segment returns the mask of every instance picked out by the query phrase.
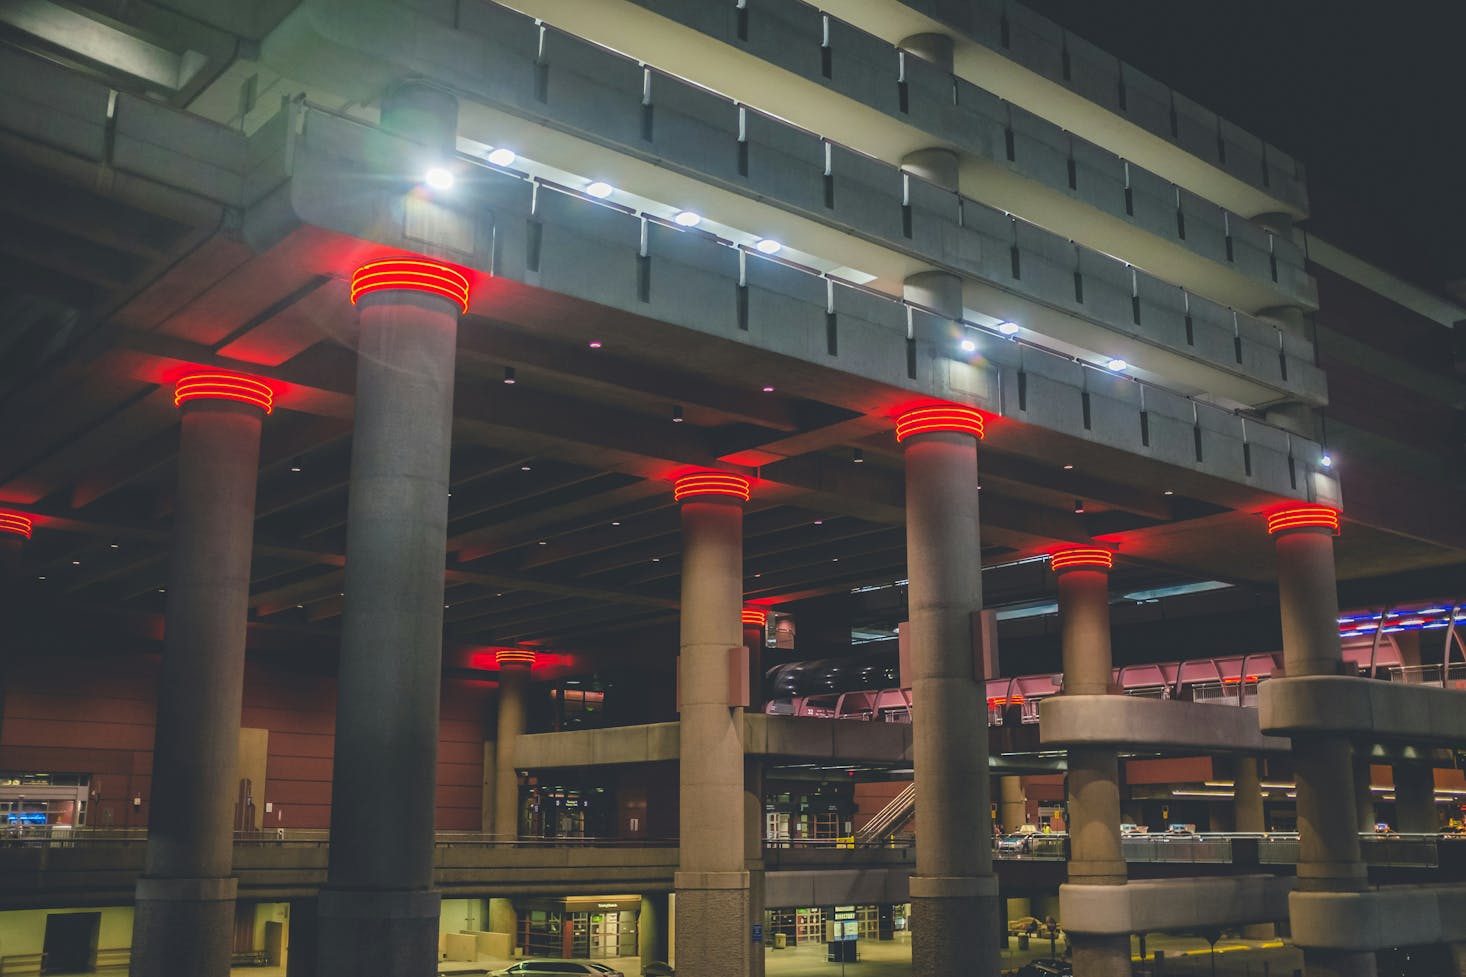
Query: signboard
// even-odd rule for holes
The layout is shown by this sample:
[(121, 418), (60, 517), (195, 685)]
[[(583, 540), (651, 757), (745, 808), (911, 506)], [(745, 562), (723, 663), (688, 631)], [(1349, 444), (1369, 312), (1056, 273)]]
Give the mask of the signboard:
[(763, 941), (763, 924), (759, 923), (752, 924), (752, 943), (757, 944), (761, 944)]

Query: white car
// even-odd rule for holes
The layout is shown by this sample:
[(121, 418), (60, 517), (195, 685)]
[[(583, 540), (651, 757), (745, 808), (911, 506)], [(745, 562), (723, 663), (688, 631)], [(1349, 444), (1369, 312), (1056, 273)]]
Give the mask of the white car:
[(496, 972), (501, 977), (562, 977), (562, 975), (580, 975), (580, 977), (625, 977), (621, 972), (603, 964), (580, 960), (554, 959), (528, 959)]

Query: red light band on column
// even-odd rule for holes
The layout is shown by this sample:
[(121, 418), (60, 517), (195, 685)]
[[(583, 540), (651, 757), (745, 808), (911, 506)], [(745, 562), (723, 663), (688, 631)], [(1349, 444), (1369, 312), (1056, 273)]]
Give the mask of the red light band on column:
[(423, 258), (401, 256), (368, 262), (357, 269), (352, 278), (350, 297), (354, 305), (363, 296), (377, 291), (396, 290), (422, 291), (444, 297), (458, 304), (463, 312), (468, 310), (470, 286), (469, 280), (462, 272), (443, 264)]
[(751, 495), (751, 481), (743, 476), (720, 472), (698, 472), (679, 477), (674, 484), (674, 500), (679, 502), (696, 496), (722, 496), (735, 498), (747, 502)]
[(762, 628), (766, 626), (767, 622), (767, 612), (762, 610), (750, 609), (744, 609), (742, 612), (742, 624), (747, 625), (756, 626)]
[(1340, 535), (1340, 511), (1330, 506), (1305, 504), (1276, 509), (1265, 513), (1268, 533), (1275, 534), (1293, 529), (1310, 528), (1324, 528), (1329, 530), (1335, 535)]
[(896, 435), (898, 443), (915, 435), (938, 432), (952, 432), (970, 434), (980, 440), (984, 437), (984, 419), (976, 409), (956, 405), (935, 405), (911, 409), (897, 418)]
[(176, 382), (174, 400), (175, 406), (181, 407), (186, 402), (205, 399), (226, 400), (248, 404), (260, 408), (268, 415), (273, 410), (273, 391), (266, 382), (253, 377), (215, 372), (197, 372), (184, 377)]
[(0, 533), (19, 535), (27, 539), (31, 538), (33, 522), (32, 518), (23, 514), (5, 511), (0, 513)]
[(508, 667), (517, 667), (530, 668), (534, 665), (536, 658), (536, 652), (530, 649), (512, 648), (500, 648), (495, 650), (495, 657), (497, 665), (501, 669)]
[(1068, 569), (1082, 568), (1108, 570), (1113, 568), (1113, 551), (1097, 547), (1073, 547), (1054, 551), (1051, 555), (1051, 569), (1056, 572)]

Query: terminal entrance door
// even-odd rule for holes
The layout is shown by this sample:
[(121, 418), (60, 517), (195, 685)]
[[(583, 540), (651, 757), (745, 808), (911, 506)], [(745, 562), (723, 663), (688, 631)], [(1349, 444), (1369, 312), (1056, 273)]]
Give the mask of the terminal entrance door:
[(42, 974), (87, 972), (95, 967), (101, 912), (82, 912), (78, 913), (51, 913), (46, 916), (43, 950)]

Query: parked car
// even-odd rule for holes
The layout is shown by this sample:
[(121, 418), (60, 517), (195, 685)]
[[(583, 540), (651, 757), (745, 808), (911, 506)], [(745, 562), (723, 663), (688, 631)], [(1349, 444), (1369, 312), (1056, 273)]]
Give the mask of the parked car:
[(1030, 849), (1030, 839), (1035, 836), (1031, 833), (1015, 833), (998, 838), (996, 847), (998, 852), (1008, 854), (1026, 854)]
[(1017, 970), (1016, 977), (1072, 977), (1073, 971), (1071, 962), (1067, 960), (1047, 958), (1033, 960)]
[(580, 960), (554, 959), (527, 959), (494, 973), (500, 977), (564, 977), (564, 975), (580, 975), (580, 977), (625, 977), (621, 972), (603, 964)]
[(670, 965), (664, 962), (652, 962), (645, 965), (642, 969), (642, 977), (675, 977), (675, 971)]

